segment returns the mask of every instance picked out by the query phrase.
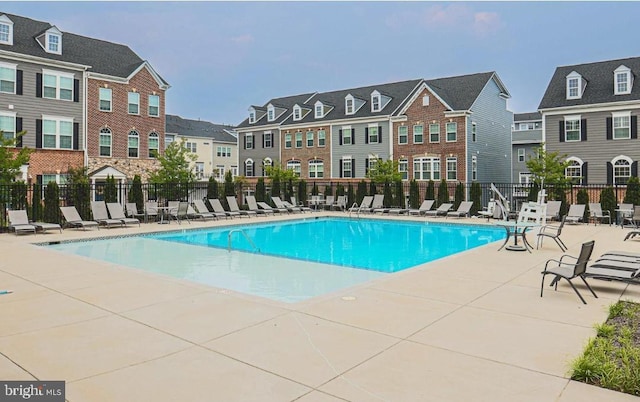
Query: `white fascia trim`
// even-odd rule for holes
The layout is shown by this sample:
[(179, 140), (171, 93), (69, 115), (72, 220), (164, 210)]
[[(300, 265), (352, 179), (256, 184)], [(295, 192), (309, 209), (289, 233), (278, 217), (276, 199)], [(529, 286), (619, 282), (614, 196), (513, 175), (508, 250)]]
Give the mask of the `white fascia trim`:
[(494, 80), (500, 91), (499, 97), (506, 100), (507, 99), (511, 98), (511, 96), (504, 85), (495, 72), (494, 72), (492, 76), (488, 79), (483, 88), (478, 94), (478, 95), (470, 107), (470, 111), (472, 109), (482, 93), (491, 81)]
[(73, 122), (74, 120), (73, 118), (61, 116), (46, 115), (41, 115), (41, 116), (43, 120), (49, 120), (64, 121), (68, 121)]
[(69, 78), (75, 78), (75, 75), (72, 73), (55, 70), (51, 70), (43, 68), (42, 71), (43, 74), (52, 75)]
[(596, 104), (582, 105), (562, 107), (543, 109), (539, 109), (539, 112), (543, 113), (543, 115), (556, 115), (568, 113), (582, 113), (605, 112), (614, 111), (622, 109), (640, 109), (640, 98), (639, 100), (635, 100), (620, 102), (612, 102)]
[(444, 112), (444, 116), (447, 117), (465, 117), (470, 115), (473, 114), (471, 111), (467, 110), (463, 111), (454, 111)]
[(93, 79), (111, 82), (124, 84), (128, 84), (129, 82), (129, 78), (118, 77), (92, 72), (88, 72), (87, 74), (87, 78), (89, 79)]
[(399, 115), (401, 116), (396, 116), (389, 118), (390, 122), (404, 122), (408, 120), (408, 117), (405, 115)]
[(2, 67), (10, 69), (17, 69), (18, 64), (8, 63), (0, 61), (0, 67)]
[[(418, 90), (425, 84), (424, 80), (420, 80), (417, 84), (413, 89), (397, 107), (394, 111), (391, 112), (391, 115), (395, 115), (402, 114), (403, 111), (405, 111), (408, 106), (408, 104), (413, 103), (411, 102), (407, 103), (408, 100), (417, 97)], [(396, 113), (400, 110), (402, 112)]]
[(156, 71), (153, 68), (148, 61), (145, 60), (142, 64), (131, 73), (127, 78), (128, 81), (135, 76), (138, 72), (144, 68), (146, 68), (155, 80), (161, 90), (166, 90), (172, 87), (168, 84), (163, 83)]
[(8, 51), (0, 50), (0, 56), (13, 60), (20, 62), (28, 62), (38, 64), (51, 66), (56, 67), (62, 67), (75, 70), (85, 71), (93, 66), (54, 60), (34, 56), (26, 55)]
[(3, 116), (7, 117), (11, 117), (15, 118), (17, 116), (17, 112), (14, 112), (0, 111), (0, 115)]
[(279, 126), (282, 129), (288, 129), (303, 128), (311, 126), (328, 126), (345, 124), (345, 122), (349, 124), (365, 123), (382, 122), (386, 122), (390, 120), (390, 116), (387, 115), (383, 116), (376, 116), (357, 118), (342, 119), (338, 119), (322, 121), (317, 121), (309, 122), (301, 124), (290, 124)]

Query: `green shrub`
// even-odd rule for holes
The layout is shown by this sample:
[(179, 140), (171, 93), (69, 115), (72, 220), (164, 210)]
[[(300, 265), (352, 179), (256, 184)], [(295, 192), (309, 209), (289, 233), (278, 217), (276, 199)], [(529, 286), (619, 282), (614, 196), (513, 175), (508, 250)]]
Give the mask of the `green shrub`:
[(43, 219), (42, 191), (42, 185), (37, 183), (32, 185), (32, 201), (31, 205), (32, 209), (31, 218), (34, 221), (42, 221)]
[(51, 223), (60, 223), (59, 197), (60, 195), (59, 187), (56, 182), (52, 181), (47, 184), (45, 193), (44, 214), (44, 221)]
[(625, 196), (623, 202), (635, 205), (640, 205), (640, 181), (637, 177), (633, 176), (628, 179), (627, 186)]
[[(208, 180), (207, 187), (207, 199), (217, 199), (219, 196), (219, 186), (217, 181), (214, 176), (210, 176)], [(262, 193), (264, 197), (264, 179), (260, 177), (259, 182), (262, 180)], [(258, 185), (256, 185), (256, 198), (257, 200), (258, 189)], [(210, 203), (206, 203), (207, 205)]]
[(118, 202), (117, 196), (118, 192), (115, 178), (110, 174), (106, 179), (104, 190), (104, 201), (107, 203), (111, 203)]
[(353, 187), (352, 183), (349, 183), (347, 189), (347, 207), (350, 207), (355, 201), (355, 196)]
[(384, 182), (383, 191), (384, 196), (383, 201), (383, 206), (386, 207), (391, 207), (393, 203), (393, 195), (391, 187), (391, 186), (388, 180)]
[(366, 181), (362, 180), (358, 183), (358, 184), (356, 192), (356, 198), (355, 202), (359, 205), (360, 205), (363, 199), (367, 194), (367, 185)]
[(470, 193), (470, 197), (473, 204), (470, 211), (470, 215), (472, 216), (476, 215), (479, 210), (481, 209), (481, 205), (482, 189), (479, 183), (474, 181), (471, 185)]
[(616, 212), (615, 210), (617, 207), (617, 201), (614, 192), (613, 187), (609, 186), (601, 191), (600, 195), (600, 199), (601, 207), (603, 211), (609, 211), (612, 218), (616, 216)]
[(135, 175), (132, 184), (131, 189), (128, 195), (128, 201), (136, 204), (137, 211), (144, 211), (144, 195), (142, 189), (142, 183), (140, 175)]
[(448, 190), (448, 186), (445, 180), (443, 179), (442, 179), (439, 186), (438, 190), (437, 199), (437, 206), (439, 206), (450, 201), (450, 198)]
[(398, 207), (400, 208), (404, 208), (405, 206), (405, 196), (404, 191), (403, 184), (401, 180), (395, 180), (394, 183), (394, 200), (393, 205)]
[(307, 192), (307, 184), (305, 180), (299, 180), (298, 183), (297, 199), (298, 203), (305, 205), (307, 204), (308, 197)]
[(431, 180), (428, 181), (427, 186), (425, 193), (425, 199), (428, 200), (435, 200), (435, 185), (433, 181)]
[(465, 199), (465, 190), (464, 185), (462, 182), (458, 182), (455, 189), (454, 196), (454, 206), (453, 208), (457, 210), (459, 206)]
[(577, 193), (576, 198), (577, 204), (580, 204), (585, 205), (585, 209), (583, 217), (583, 222), (588, 222), (589, 216), (589, 211), (588, 207), (589, 201), (589, 196), (587, 190), (583, 188), (581, 188)]
[(418, 209), (421, 203), (420, 198), (420, 194), (418, 184), (416, 180), (412, 179), (410, 183), (409, 194), (409, 207), (413, 209)]

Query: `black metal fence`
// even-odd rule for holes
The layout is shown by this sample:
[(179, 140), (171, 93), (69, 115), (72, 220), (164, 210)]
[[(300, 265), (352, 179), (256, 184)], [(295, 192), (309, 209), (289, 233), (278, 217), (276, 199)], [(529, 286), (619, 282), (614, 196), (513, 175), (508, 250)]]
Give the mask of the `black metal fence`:
[[(46, 186), (35, 184), (28, 187), (24, 182), (0, 186), (0, 203), (2, 207), (0, 214), (0, 231), (6, 231), (9, 224), (6, 211), (16, 209), (26, 209), (31, 219), (43, 220), (62, 224), (59, 206), (75, 206), (83, 219), (92, 219), (89, 200), (103, 201), (108, 191), (105, 184), (59, 185), (58, 200), (48, 200)], [(282, 198), (289, 200), (291, 195), (296, 196), (298, 201), (306, 201), (314, 193), (325, 195), (349, 195), (348, 205), (361, 202), (358, 198), (371, 193), (384, 193), (383, 185), (376, 185), (366, 182), (366, 194), (357, 191), (359, 181), (328, 180), (308, 182), (302, 188), (297, 183), (291, 186), (287, 183), (281, 183), (279, 193)], [(195, 199), (204, 199), (208, 197), (208, 184), (199, 182), (187, 184), (142, 184), (142, 201), (155, 200), (161, 203), (171, 200), (191, 201)], [(559, 190), (546, 186), (547, 200), (558, 199), (560, 194), (564, 194), (565, 205), (578, 203), (578, 191), (585, 189), (589, 202), (599, 202), (602, 190), (607, 187), (612, 187), (617, 204), (623, 201), (626, 191), (626, 185), (593, 185), (568, 185)], [(519, 210), (522, 203), (529, 200), (533, 192), (531, 186), (514, 183), (495, 183), (495, 186), (509, 202), (512, 210)], [(224, 204), (226, 195), (235, 195), (242, 207), (246, 195), (257, 195), (255, 182), (239, 184), (235, 182), (233, 189), (225, 187), (223, 182), (217, 185), (217, 195)], [(116, 185), (115, 198), (120, 204), (131, 202), (132, 183)], [(447, 195), (440, 195), (440, 182), (431, 183), (434, 191), (433, 195), (436, 200), (448, 199), (453, 201), (457, 182), (447, 183)], [(479, 183), (481, 191), (479, 211), (495, 196), (491, 190), (491, 183)], [(418, 182), (418, 199), (426, 199), (429, 182)], [(409, 203), (410, 182), (402, 182), (405, 206)], [(267, 201), (273, 193), (270, 181), (266, 179), (264, 193)], [(471, 192), (471, 184), (463, 184), (465, 199), (470, 200)]]

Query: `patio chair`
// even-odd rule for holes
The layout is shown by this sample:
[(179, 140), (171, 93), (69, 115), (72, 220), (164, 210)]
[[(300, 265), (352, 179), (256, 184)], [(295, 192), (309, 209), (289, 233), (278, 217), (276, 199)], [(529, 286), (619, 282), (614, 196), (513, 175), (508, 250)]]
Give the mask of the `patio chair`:
[(169, 201), (168, 205), (169, 209), (169, 217), (175, 219), (180, 225), (183, 220), (186, 220), (190, 225), (189, 212), (189, 208), (190, 206), (188, 202), (182, 201)]
[(240, 217), (240, 213), (236, 212), (226, 211), (222, 205), (219, 199), (208, 199), (209, 203), (214, 211), (216, 213), (220, 214), (224, 214), (228, 218), (232, 218), (236, 216)]
[(13, 225), (21, 225), (26, 224), (30, 225), (35, 226), (37, 232), (38, 230), (44, 233), (48, 230), (58, 230), (62, 233), (62, 226), (56, 223), (40, 222), (29, 222), (28, 217), (26, 210), (14, 210), (12, 211), (8, 211), (9, 222)]
[(65, 225), (70, 227), (81, 228), (85, 231), (87, 227), (95, 227), (99, 230), (99, 223), (96, 221), (86, 221), (82, 219), (74, 205), (65, 207), (59, 207), (62, 213), (65, 220)]
[(135, 224), (137, 223), (140, 227), (140, 221), (136, 218), (130, 218), (126, 217), (124, 211), (122, 207), (119, 203), (107, 203), (107, 208), (111, 219), (120, 220), (125, 227), (128, 224)]
[(553, 239), (563, 252), (567, 252), (567, 247), (561, 239), (560, 237), (566, 218), (564, 215), (561, 220), (560, 224), (551, 224), (542, 226), (537, 236), (537, 242), (536, 249), (542, 246), (543, 240), (546, 237)]
[(145, 217), (147, 222), (149, 221), (150, 217), (154, 217), (154, 222), (158, 217), (158, 205), (157, 201), (147, 201), (145, 204)]
[[(194, 217), (204, 220), (214, 219), (218, 219), (220, 215), (216, 213), (209, 212), (203, 200), (199, 199), (194, 199), (193, 204), (195, 208), (195, 212)], [(226, 216), (225, 213), (221, 215)]]
[(255, 196), (246, 196), (246, 199), (249, 210), (255, 211), (258, 215), (266, 215), (270, 214), (273, 215), (275, 211), (269, 209), (259, 208), (259, 207), (256, 201)]
[(589, 203), (589, 220), (594, 222), (596, 226), (598, 222), (603, 223), (604, 220), (606, 220), (610, 226), (611, 224), (611, 218), (610, 211), (603, 211), (600, 203)]
[[(16, 236), (21, 233), (36, 233), (36, 227), (28, 222), (28, 217), (25, 210), (20, 211), (8, 211), (9, 230), (14, 230)], [(24, 216), (23, 216), (18, 212), (24, 212)]]
[(565, 219), (567, 223), (577, 224), (578, 223), (584, 221), (585, 204), (572, 204), (570, 207)]
[(632, 216), (634, 212), (634, 208), (633, 204), (623, 203), (619, 204), (618, 203), (618, 208), (616, 209), (617, 215), (617, 223), (620, 223), (621, 227), (624, 227), (624, 223), (626, 222), (628, 218), (632, 217)]
[(431, 210), (425, 211), (424, 215), (427, 216), (437, 217), (440, 216), (444, 216), (450, 211), (454, 204), (450, 203), (443, 203), (435, 210)]
[[(309, 212), (313, 211), (313, 209), (309, 207), (304, 206), (302, 203), (297, 203), (296, 201), (296, 197), (292, 196), (291, 198), (291, 202), (293, 205), (297, 205), (300, 209), (301, 207), (302, 212)], [(346, 201), (345, 203), (345, 210), (346, 208)]]
[(613, 281), (617, 281), (632, 284), (640, 284), (640, 268), (633, 270), (623, 270), (615, 268), (615, 266), (588, 266), (583, 277), (602, 280)]
[(334, 196), (330, 195), (327, 195), (324, 201), (324, 205), (323, 209), (327, 209), (331, 210), (333, 208), (335, 200), (334, 201)]
[(390, 208), (385, 208), (384, 205), (384, 195), (382, 194), (374, 194), (372, 202), (370, 208), (366, 209), (366, 212), (372, 213), (376, 213), (378, 212), (382, 213), (386, 212)]
[(546, 205), (546, 219), (549, 220), (554, 220), (559, 221), (560, 219), (560, 211), (562, 202), (560, 201), (548, 201)]
[(238, 205), (235, 196), (228, 196), (226, 197), (230, 212), (236, 212), (240, 213), (241, 216), (247, 216), (245, 217), (255, 216), (258, 214), (254, 211), (241, 210)]
[(566, 254), (561, 256), (559, 260), (553, 259), (548, 260), (545, 265), (544, 271), (542, 271), (541, 294), (541, 298), (543, 295), (545, 275), (555, 275), (550, 285), (555, 287), (557, 291), (557, 284), (560, 279), (566, 279), (575, 292), (583, 303), (587, 304), (578, 290), (572, 282), (572, 279), (580, 278), (591, 292), (596, 299), (597, 296), (591, 287), (587, 282), (585, 278), (585, 274), (587, 269), (587, 263), (591, 256), (595, 241), (590, 241), (582, 244), (581, 252), (577, 258)]
[(129, 203), (125, 203), (125, 208), (126, 216), (130, 218), (139, 218), (146, 221), (146, 216), (144, 212), (138, 212), (136, 203), (135, 202), (131, 202)]
[(362, 212), (366, 209), (370, 209), (373, 200), (373, 196), (364, 196), (359, 206), (357, 203), (353, 203), (355, 204), (349, 208), (349, 213), (354, 212), (358, 213)]
[(108, 218), (109, 217), (106, 205), (104, 201), (91, 201), (91, 208), (93, 219), (100, 224), (105, 226), (109, 228), (113, 226), (124, 226), (124, 224), (121, 220)]
[(461, 202), (457, 210), (455, 211), (448, 212), (446, 215), (447, 217), (451, 216), (460, 218), (461, 217), (469, 217), (470, 213), (470, 210), (474, 202), (470, 201), (464, 201), (462, 202)]
[(623, 221), (622, 226), (624, 227), (625, 223), (629, 223), (632, 227), (637, 228), (640, 222), (640, 206), (634, 206), (633, 209), (633, 214), (629, 216), (629, 215), (623, 217)]
[(347, 203), (347, 199), (348, 199), (346, 195), (342, 195), (337, 197), (333, 206), (335, 210), (345, 211), (346, 209)]
[(290, 213), (295, 212), (302, 212), (301, 208), (286, 205), (278, 196), (272, 196), (273, 203), (274, 203), (277, 209), (281, 210), (283, 209)]
[(283, 212), (283, 210), (271, 207), (270, 205), (265, 202), (257, 202), (257, 204), (259, 207), (260, 208), (267, 213), (272, 213), (279, 212), (277, 213), (287, 212), (285, 209)]
[(432, 207), (435, 202), (435, 200), (427, 200), (425, 199), (422, 203), (418, 209), (410, 209), (408, 210), (408, 214), (413, 215), (425, 215), (426, 211), (430, 211)]

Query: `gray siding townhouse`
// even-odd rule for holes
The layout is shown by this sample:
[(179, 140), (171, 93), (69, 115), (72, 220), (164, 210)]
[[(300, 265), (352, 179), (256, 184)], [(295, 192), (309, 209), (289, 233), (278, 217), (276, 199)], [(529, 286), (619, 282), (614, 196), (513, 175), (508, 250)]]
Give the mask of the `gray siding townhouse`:
[(592, 183), (625, 184), (630, 177), (638, 175), (638, 160), (640, 160), (640, 143), (638, 139), (638, 115), (640, 111), (640, 85), (634, 81), (640, 73), (640, 57), (630, 58), (559, 67), (555, 71), (539, 106), (543, 121), (544, 135), (543, 140), (548, 151), (556, 151), (566, 155), (571, 164), (565, 174), (584, 184)]
[(206, 121), (187, 119), (174, 115), (166, 114), (166, 129), (165, 144), (177, 141), (184, 141), (186, 148), (198, 157), (192, 166), (198, 180), (207, 180), (212, 176), (223, 182), (226, 171), (231, 171), (234, 177), (238, 174), (237, 135), (232, 126), (215, 124)]
[(538, 112), (523, 113), (514, 114), (514, 121), (512, 133), (512, 182), (523, 184), (529, 184), (531, 175), (526, 165), (527, 160), (535, 155), (535, 150), (541, 146), (542, 142), (542, 115)]

